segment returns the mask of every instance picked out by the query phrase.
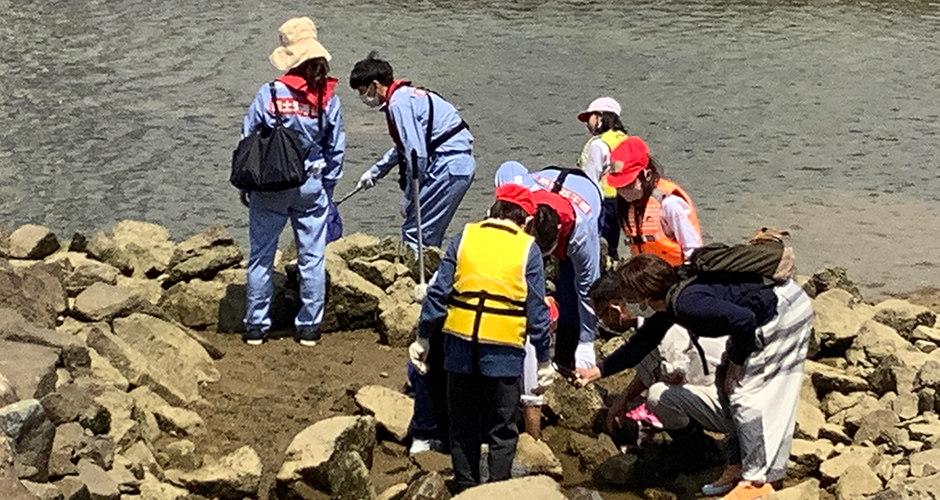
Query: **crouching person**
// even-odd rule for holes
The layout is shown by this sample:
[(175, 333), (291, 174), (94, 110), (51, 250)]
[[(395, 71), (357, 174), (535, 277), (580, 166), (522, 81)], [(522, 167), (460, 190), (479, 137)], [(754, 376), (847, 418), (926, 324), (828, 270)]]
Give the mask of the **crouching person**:
[(649, 305), (657, 313), (647, 319), (630, 340), (597, 367), (577, 370), (580, 386), (636, 365), (660, 344), (668, 330), (677, 323), (697, 337), (729, 337), (727, 353), (716, 374), (716, 382), (723, 409), (728, 417), (729, 463), (719, 480), (702, 489), (709, 495), (724, 494), (723, 500), (752, 500), (769, 494), (784, 477), (789, 456), (813, 315), (810, 300), (798, 285), (789, 280), (779, 284), (765, 284), (763, 280), (744, 273), (711, 278), (703, 276), (679, 288), (677, 271), (660, 257), (644, 254), (632, 258), (618, 270), (622, 299), (628, 303)]
[(409, 350), (411, 361), (420, 372), (426, 370), (431, 336), (437, 332), (443, 336), (443, 362), (447, 377), (447, 404), (450, 421), (450, 445), (456, 485), (460, 491), (481, 483), (479, 465), (482, 444), (487, 444), (490, 481), (509, 479), (519, 433), (517, 423), (522, 384), (524, 349), (527, 339), (535, 349), (538, 362), (539, 385), (543, 388), (550, 384), (554, 373), (550, 363), (549, 311), (545, 301), (545, 278), (540, 248), (526, 231), (534, 222), (536, 207), (530, 192), (521, 186), (510, 184), (496, 190), (496, 201), (483, 222), (466, 224), (461, 235), (453, 239), (442, 260), (422, 308), (416, 341)]

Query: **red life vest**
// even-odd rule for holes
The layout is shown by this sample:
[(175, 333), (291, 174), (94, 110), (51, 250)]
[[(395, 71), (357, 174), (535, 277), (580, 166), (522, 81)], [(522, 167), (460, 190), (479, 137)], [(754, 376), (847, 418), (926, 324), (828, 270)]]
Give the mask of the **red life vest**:
[(390, 135), (400, 155), (404, 154), (404, 145), (402, 140), (399, 135), (392, 118), (388, 110), (389, 103), (394, 93), (401, 87), (413, 85), (411, 81), (402, 79), (400, 80), (396, 80), (388, 87), (385, 98), (386, 100), (381, 109), (384, 113), (386, 118), (389, 135)]
[(567, 245), (574, 228), (576, 217), (572, 204), (564, 197), (556, 193), (541, 189), (536, 188), (531, 191), (533, 199), (537, 205), (541, 204), (550, 206), (558, 215), (560, 226), (558, 234), (558, 242), (553, 254), (557, 258), (562, 259), (566, 257)]
[[(322, 95), (315, 90), (311, 92), (308, 88), (306, 79), (298, 75), (290, 74), (285, 74), (278, 78), (277, 80), (295, 92), (300, 94), (300, 98), (296, 99), (298, 109), (293, 109), (294, 104), (288, 104), (282, 101), (283, 97), (278, 99), (279, 110), (283, 113), (288, 113), (303, 114), (309, 117), (319, 116), (322, 110), (320, 108), (326, 106), (334, 95), (336, 87), (338, 83), (338, 79), (332, 77), (328, 77)], [(301, 107), (308, 112), (302, 113), (298, 112)]]

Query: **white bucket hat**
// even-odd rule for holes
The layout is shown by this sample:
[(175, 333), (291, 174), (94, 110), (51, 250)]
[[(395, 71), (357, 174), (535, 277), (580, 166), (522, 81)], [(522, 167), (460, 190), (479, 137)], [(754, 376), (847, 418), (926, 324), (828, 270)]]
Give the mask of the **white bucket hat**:
[(616, 100), (610, 97), (601, 97), (592, 101), (586, 110), (578, 114), (578, 121), (587, 122), (589, 117), (592, 113), (603, 112), (612, 112), (619, 116), (621, 113), (621, 106)]
[(331, 60), (331, 55), (318, 40), (316, 27), (313, 21), (308, 17), (291, 18), (279, 27), (280, 39), (280, 46), (273, 51), (269, 57), (269, 61), (279, 70), (286, 71), (296, 67), (307, 60), (320, 57), (324, 57), (327, 61)]

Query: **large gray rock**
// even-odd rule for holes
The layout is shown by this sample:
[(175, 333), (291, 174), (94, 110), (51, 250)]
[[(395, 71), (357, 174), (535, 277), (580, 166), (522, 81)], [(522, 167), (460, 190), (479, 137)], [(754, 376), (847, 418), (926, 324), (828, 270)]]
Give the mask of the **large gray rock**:
[(48, 477), (48, 464), (56, 430), (54, 425), (48, 419), (39, 401), (32, 399), (18, 402), (0, 409), (0, 433), (8, 438), (13, 449), (15, 463), (20, 472), (20, 478), (41, 481), (45, 481)]
[[(640, 467), (640, 460), (638, 456), (633, 454), (628, 454), (618, 453), (599, 463), (597, 467), (593, 469), (593, 479), (596, 484), (603, 485), (614, 486), (622, 488), (636, 488), (640, 486), (640, 483), (638, 471)], [(582, 468), (584, 468), (584, 462), (582, 459)]]
[(188, 490), (174, 486), (170, 484), (161, 482), (155, 475), (148, 473), (144, 475), (139, 487), (140, 491), (140, 500), (183, 500), (190, 496)]
[(79, 319), (92, 322), (111, 320), (116, 317), (125, 316), (137, 312), (145, 310), (144, 301), (142, 297), (129, 288), (101, 283), (94, 283), (76, 297), (74, 307), (74, 313)]
[(111, 416), (108, 410), (94, 400), (94, 395), (88, 391), (73, 384), (70, 384), (59, 388), (54, 392), (42, 398), (41, 402), (50, 420), (56, 425), (60, 425), (70, 422), (79, 422), (82, 427), (88, 429), (95, 434), (102, 434), (110, 431)]
[(804, 481), (797, 485), (791, 486), (775, 492), (762, 498), (765, 500), (819, 500), (820, 496), (820, 487), (818, 479), (811, 478)]
[(846, 469), (838, 480), (835, 487), (837, 500), (852, 500), (865, 497), (878, 492), (883, 486), (881, 481), (869, 466), (858, 464), (850, 466)]
[(536, 440), (526, 432), (519, 435), (512, 471), (514, 477), (519, 477), (531, 475), (546, 475), (558, 480), (563, 479), (563, 469), (561, 463), (545, 442)]
[(415, 340), (421, 309), (419, 304), (411, 302), (400, 302), (380, 312), (378, 329), (381, 343), (394, 347), (407, 347)]
[(256, 452), (250, 446), (245, 446), (222, 458), (216, 463), (207, 465), (195, 471), (185, 472), (174, 470), (166, 472), (166, 477), (171, 483), (184, 487), (192, 492), (213, 498), (218, 498), (224, 500), (240, 500), (247, 496), (254, 496), (257, 492), (260, 482), (262, 470), (262, 463)]
[(342, 259), (329, 251), (326, 256), (327, 286), (326, 309), (321, 329), (326, 332), (342, 329), (347, 330), (372, 327), (375, 323), (379, 312), (379, 303), (387, 300), (387, 296), (383, 290), (350, 270)]
[(81, 460), (78, 465), (78, 477), (86, 485), (91, 500), (120, 500), (120, 495), (119, 485), (108, 475), (106, 471), (89, 460)]
[(360, 258), (351, 260), (348, 264), (350, 269), (377, 286), (384, 289), (393, 284), (399, 277), (407, 275), (409, 271), (408, 267), (399, 263), (395, 263), (384, 260), (367, 261)]
[(382, 243), (377, 237), (361, 233), (352, 233), (328, 244), (326, 250), (327, 254), (333, 254), (340, 257), (342, 260), (349, 261), (359, 258), (366, 260), (373, 260), (377, 253)]
[(600, 411), (604, 406), (604, 402), (597, 388), (593, 385), (578, 389), (570, 384), (558, 382), (551, 385), (544, 395), (544, 403), (559, 419), (559, 425), (566, 428), (582, 432), (591, 432)]
[(803, 287), (811, 297), (815, 297), (828, 290), (837, 289), (842, 289), (848, 291), (857, 300), (861, 301), (862, 297), (855, 282), (848, 277), (846, 268), (842, 267), (833, 267), (824, 269), (816, 272)]
[(452, 500), (484, 500), (501, 499), (524, 500), (563, 500), (567, 499), (558, 483), (546, 476), (532, 476), (523, 478), (513, 479), (486, 484), (469, 489), (455, 496)]
[(428, 472), (417, 477), (407, 488), (400, 497), (400, 500), (451, 500), (451, 495), (441, 474), (434, 472)]
[(228, 285), (214, 281), (207, 281), (195, 279), (188, 282), (180, 282), (175, 284), (165, 292), (159, 303), (159, 307), (171, 318), (190, 328), (215, 330), (220, 320), (220, 305), (227, 293)]
[(851, 446), (845, 448), (841, 454), (823, 462), (820, 466), (820, 473), (823, 480), (831, 483), (837, 481), (852, 466), (861, 466), (870, 469), (876, 465), (879, 458), (879, 454), (875, 448)]
[(141, 297), (145, 303), (156, 307), (165, 292), (160, 281), (143, 278), (138, 278), (121, 275), (117, 280), (117, 285), (129, 289), (132, 293)]
[(307, 483), (338, 498), (357, 498), (346, 496), (347, 492), (355, 494), (365, 493), (369, 499), (375, 497), (374, 488), (368, 476), (368, 469), (372, 463), (372, 456), (376, 441), (376, 423), (374, 417), (333, 417), (313, 424), (297, 435), (287, 448), (282, 466), (277, 475), (277, 481), (281, 490), (287, 489), (295, 482)]
[(16, 394), (22, 398), (40, 398), (50, 393), (55, 389), (56, 379), (56, 368), (59, 362), (59, 354), (55, 349), (38, 345), (0, 340), (0, 372), (8, 380)]
[(601, 434), (596, 438), (573, 431), (565, 430), (568, 433), (565, 437), (565, 452), (576, 457), (579, 461), (582, 471), (590, 471), (598, 469), (611, 458), (620, 454), (619, 450), (607, 434)]
[(0, 490), (4, 495), (4, 500), (41, 500), (41, 499), (24, 486), (20, 481), (15, 478), (6, 478), (0, 477)]
[(205, 424), (202, 418), (196, 413), (190, 410), (169, 406), (156, 407), (153, 412), (160, 429), (174, 436), (197, 436), (205, 433)]
[(120, 269), (125, 275), (154, 278), (166, 270), (173, 250), (173, 244), (169, 239), (169, 230), (157, 225), (143, 222), (125, 220), (117, 224), (110, 233), (98, 232), (87, 242), (86, 249), (89, 255), (96, 259)]
[(210, 280), (220, 271), (234, 266), (240, 263), (243, 257), (242, 253), (228, 231), (224, 227), (217, 225), (212, 225), (203, 232), (195, 235), (176, 246), (169, 264), (169, 269), (166, 282), (171, 283), (198, 278)]
[(130, 384), (126, 377), (116, 368), (112, 365), (108, 359), (100, 355), (93, 349), (88, 350), (91, 361), (91, 377), (97, 379), (103, 383), (111, 385), (119, 390), (126, 391), (130, 388)]
[(9, 253), (10, 257), (20, 259), (42, 259), (53, 253), (59, 249), (60, 245), (55, 235), (49, 229), (42, 226), (27, 224), (14, 231), (9, 237)]
[(90, 356), (84, 341), (80, 338), (73, 335), (39, 327), (29, 324), (17, 311), (7, 308), (0, 308), (0, 339), (16, 342), (27, 343), (54, 348), (59, 352), (63, 366), (72, 371), (90, 366)]
[(84, 253), (74, 252), (62, 252), (50, 256), (46, 261), (58, 263), (66, 268), (66, 272), (63, 284), (67, 293), (71, 297), (76, 296), (94, 283), (102, 283), (110, 285), (116, 285), (121, 274), (119, 269), (109, 264), (88, 258)]
[(797, 439), (793, 439), (790, 454), (790, 470), (795, 472), (801, 476), (806, 476), (815, 475), (823, 462), (833, 457), (836, 453), (835, 448), (832, 443), (824, 439), (818, 440)]
[(51, 264), (37, 265), (21, 268), (14, 268), (0, 264), (0, 307), (9, 308), (17, 311), (29, 322), (40, 327), (54, 329), (56, 325), (56, 319), (59, 313), (64, 312), (67, 306), (66, 295), (61, 280), (55, 273), (59, 266)]
[(919, 351), (909, 342), (896, 332), (893, 328), (873, 320), (868, 320), (860, 327), (858, 335), (846, 355), (847, 359), (867, 360), (873, 367), (889, 355), (894, 354), (901, 355), (908, 352), (913, 364), (917, 364), (915, 360), (920, 358), (920, 365), (928, 359), (926, 354)]
[(840, 289), (834, 289), (822, 293), (813, 300), (813, 310), (815, 314), (814, 330), (820, 345), (829, 353), (844, 353), (850, 346), (863, 322), (871, 317), (866, 314), (855, 311), (851, 308), (856, 299), (847, 291)]
[(146, 382), (152, 382), (152, 376), (146, 359), (123, 339), (114, 335), (107, 323), (97, 323), (88, 325), (81, 330), (81, 334), (85, 336), (87, 345), (100, 355), (107, 359), (111, 366), (127, 379), (129, 383), (138, 386), (142, 385)]
[(95, 402), (105, 407), (111, 415), (111, 425), (107, 435), (118, 449), (122, 449), (130, 445), (140, 437), (140, 431), (138, 423), (134, 417), (135, 401), (130, 395), (111, 386), (99, 386), (99, 392), (95, 398)]
[(59, 477), (67, 475), (77, 474), (77, 470), (73, 462), (77, 458), (79, 450), (83, 449), (87, 445), (87, 440), (83, 428), (76, 421), (57, 426), (49, 461), (49, 473), (50, 477)]
[(836, 392), (847, 393), (867, 390), (869, 387), (868, 381), (861, 377), (850, 375), (844, 371), (811, 361), (807, 361), (804, 367), (805, 373), (810, 376), (814, 386), (818, 394), (826, 394), (832, 392)]
[(202, 345), (177, 326), (155, 317), (141, 314), (134, 314), (126, 318), (115, 319), (113, 323), (114, 334), (123, 339), (146, 359), (152, 371), (158, 366), (162, 368), (172, 370), (176, 377), (189, 379), (193, 378), (198, 382), (217, 382), (221, 376), (211, 357)]
[(54, 483), (63, 495), (63, 500), (90, 500), (90, 494), (88, 489), (78, 476), (67, 476)]
[(860, 444), (866, 441), (870, 441), (877, 444), (893, 439), (893, 433), (898, 430), (897, 427), (900, 422), (899, 416), (890, 410), (875, 410), (862, 418), (858, 425), (858, 428), (854, 436), (855, 443)]
[(414, 409), (414, 400), (403, 394), (383, 386), (369, 385), (361, 388), (355, 395), (356, 402), (366, 413), (374, 416), (379, 427), (385, 429), (397, 442), (403, 442), (407, 436)]
[(888, 299), (875, 306), (876, 312), (873, 319), (892, 328), (908, 340), (914, 341), (913, 332), (917, 326), (921, 325), (929, 327), (933, 327), (937, 319), (936, 313), (923, 306), (912, 304), (906, 301), (897, 299)]
[(798, 405), (796, 422), (795, 435), (798, 438), (816, 440), (819, 436), (820, 429), (826, 424), (825, 416), (822, 411), (811, 404), (801, 400)]
[(27, 489), (41, 500), (63, 500), (64, 497), (61, 491), (54, 485), (46, 483), (36, 483), (29, 481), (22, 481), (22, 483)]

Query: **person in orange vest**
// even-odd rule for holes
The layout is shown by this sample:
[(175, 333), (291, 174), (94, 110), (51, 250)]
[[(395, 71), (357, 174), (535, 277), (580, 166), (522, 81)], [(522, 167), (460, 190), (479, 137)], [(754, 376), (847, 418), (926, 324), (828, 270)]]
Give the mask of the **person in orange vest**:
[(606, 176), (612, 150), (625, 140), (628, 136), (620, 117), (622, 107), (615, 99), (608, 97), (600, 97), (591, 102), (586, 110), (578, 114), (577, 119), (584, 123), (587, 129), (592, 135), (583, 148), (577, 166), (596, 182), (601, 189), (603, 196), (601, 215), (599, 219), (599, 233), (608, 243), (608, 256), (615, 260), (619, 259), (620, 232), (617, 219), (617, 191), (607, 183)]
[(611, 152), (611, 169), (607, 176), (607, 183), (617, 190), (617, 217), (634, 256), (644, 253), (656, 254), (675, 267), (683, 264), (695, 249), (702, 246), (701, 232), (696, 211), (688, 193), (675, 183), (661, 176), (661, 168), (658, 163), (649, 153), (649, 149), (643, 140), (635, 136), (629, 136)]

